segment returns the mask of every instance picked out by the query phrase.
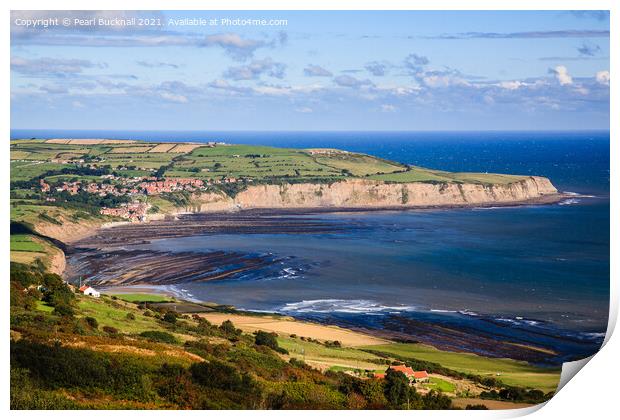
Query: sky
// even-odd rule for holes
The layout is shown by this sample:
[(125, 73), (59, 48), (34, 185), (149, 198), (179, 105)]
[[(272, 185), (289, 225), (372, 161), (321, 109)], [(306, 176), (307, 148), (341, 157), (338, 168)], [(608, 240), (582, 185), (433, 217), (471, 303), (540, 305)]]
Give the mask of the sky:
[(12, 129), (151, 130), (305, 130), (572, 130), (609, 128), (609, 13), (596, 11), (365, 11), (286, 12), (192, 11), (12, 11), (11, 18), (11, 123)]

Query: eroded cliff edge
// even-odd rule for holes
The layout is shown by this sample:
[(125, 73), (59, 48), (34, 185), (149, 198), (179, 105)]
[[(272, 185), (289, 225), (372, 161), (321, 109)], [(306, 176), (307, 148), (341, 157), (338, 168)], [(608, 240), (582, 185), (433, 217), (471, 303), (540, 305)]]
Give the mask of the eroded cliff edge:
[(232, 198), (222, 193), (208, 193), (196, 197), (195, 205), (185, 211), (206, 212), (240, 209), (251, 209), (270, 208), (274, 209), (317, 208), (354, 208), (358, 209), (389, 208), (441, 207), (515, 204), (531, 202), (554, 202), (562, 197), (547, 177), (530, 176), (511, 183), (499, 184), (456, 183), (390, 183), (361, 179), (354, 179), (328, 184), (305, 183), (273, 185), (260, 185), (250, 186)]

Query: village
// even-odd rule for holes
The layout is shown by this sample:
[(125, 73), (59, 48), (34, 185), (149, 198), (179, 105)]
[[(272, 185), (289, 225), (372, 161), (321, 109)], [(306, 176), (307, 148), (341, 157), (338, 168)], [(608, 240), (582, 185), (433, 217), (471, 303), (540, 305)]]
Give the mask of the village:
[(45, 179), (40, 179), (39, 184), (42, 193), (47, 194), (46, 201), (55, 202), (54, 193), (61, 193), (65, 192), (72, 196), (84, 192), (102, 197), (110, 196), (115, 197), (128, 197), (134, 200), (129, 203), (123, 203), (116, 207), (102, 207), (99, 214), (115, 217), (119, 217), (134, 222), (144, 222), (151, 206), (145, 202), (144, 198), (148, 196), (154, 196), (164, 193), (186, 192), (195, 193), (206, 190), (211, 186), (219, 184), (234, 183), (238, 182), (237, 178), (228, 177), (212, 180), (204, 180), (196, 178), (167, 178), (161, 179), (154, 176), (125, 178), (110, 174), (101, 176), (102, 182), (64, 181), (52, 187)]

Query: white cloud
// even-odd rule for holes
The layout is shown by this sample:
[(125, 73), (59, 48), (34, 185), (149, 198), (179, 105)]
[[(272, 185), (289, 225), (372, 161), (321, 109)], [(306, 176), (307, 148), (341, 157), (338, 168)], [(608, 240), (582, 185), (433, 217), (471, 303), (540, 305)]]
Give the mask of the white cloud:
[(313, 109), (309, 107), (300, 107), (302, 108), (297, 108), (296, 111), (302, 113), (312, 113), (313, 111)]
[(596, 73), (596, 81), (600, 84), (608, 86), (610, 85), (610, 72), (607, 70), (603, 70)]
[(467, 86), (470, 84), (463, 79), (459, 77), (454, 76), (450, 74), (430, 74), (422, 77), (421, 79), (423, 83), (427, 86), (431, 88), (437, 88), (453, 86)]
[(556, 78), (562, 86), (566, 85), (570, 85), (574, 82), (573, 81), (572, 77), (569, 75), (568, 70), (565, 66), (561, 65), (555, 67), (552, 71), (554, 73)]
[(161, 98), (162, 98), (168, 101), (178, 103), (187, 103), (188, 101), (187, 97), (183, 95), (171, 93), (169, 92), (163, 92), (160, 94)]
[(503, 89), (512, 90), (516, 90), (525, 85), (523, 82), (519, 81), (503, 81), (499, 83), (499, 86), (503, 88)]
[(381, 107), (381, 111), (384, 112), (394, 112), (398, 109), (393, 105), (389, 104), (382, 104)]

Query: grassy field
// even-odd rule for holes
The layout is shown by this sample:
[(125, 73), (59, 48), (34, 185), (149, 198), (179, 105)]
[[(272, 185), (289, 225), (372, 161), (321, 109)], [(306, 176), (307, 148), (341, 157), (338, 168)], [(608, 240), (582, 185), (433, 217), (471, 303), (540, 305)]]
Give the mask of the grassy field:
[(556, 389), (560, 375), (560, 369), (546, 369), (533, 366), (526, 363), (508, 359), (489, 358), (467, 353), (448, 352), (439, 350), (432, 347), (420, 344), (408, 344), (394, 343), (392, 344), (364, 347), (365, 349), (381, 351), (397, 357), (410, 358), (437, 363), (445, 367), (461, 372), (494, 377), (509, 385), (536, 388), (548, 392)]
[(46, 303), (41, 301), (38, 301), (36, 307), (37, 310), (44, 312), (49, 313), (53, 312), (54, 308), (50, 306)]
[(347, 348), (327, 347), (321, 344), (305, 341), (298, 338), (293, 338), (281, 336), (278, 339), (279, 345), (289, 351), (290, 355), (313, 365), (334, 370), (340, 370), (363, 369), (384, 371), (387, 366), (379, 360), (380, 358), (372, 354), (359, 349), (351, 347)]
[(515, 182), (524, 179), (524, 176), (514, 175), (495, 174), (483, 173), (457, 173), (435, 170), (412, 166), (406, 171), (371, 175), (369, 178), (388, 182), (452, 182), (482, 184), (505, 184)]
[(124, 294), (113, 294), (110, 296), (114, 296), (120, 299), (128, 302), (137, 303), (143, 303), (150, 302), (148, 303), (163, 302), (167, 302), (172, 300), (171, 298), (161, 295), (153, 294), (131, 293), (126, 293), (128, 294), (122, 293)]
[(428, 383), (423, 386), (429, 389), (439, 391), (446, 393), (454, 393), (456, 387), (453, 383), (441, 378), (430, 377)]
[[(135, 333), (139, 333), (146, 330), (164, 330), (164, 328), (159, 324), (155, 318), (142, 315), (135, 310), (135, 305), (128, 306), (122, 302), (116, 301), (114, 305), (111, 300), (105, 299), (98, 299), (86, 297), (81, 297), (78, 302), (78, 306), (83, 316), (91, 316), (97, 319), (101, 326), (110, 326), (116, 328), (121, 332), (130, 334)], [(134, 314), (135, 319), (129, 319), (127, 316), (128, 312)]]
[(353, 176), (393, 182), (467, 182), (488, 184), (513, 182), (523, 177), (507, 175), (471, 173), (454, 173), (413, 167), (363, 154), (346, 152), (333, 149), (296, 149), (249, 145), (220, 145), (209, 147), (201, 144), (179, 143), (135, 142), (131, 143), (94, 141), (11, 141), (11, 180), (29, 180), (49, 170), (67, 167), (64, 161), (88, 160), (96, 157), (99, 165), (109, 165), (114, 169), (128, 176), (151, 176), (157, 169), (166, 166), (166, 177), (191, 177), (207, 179), (219, 179), (224, 177), (249, 178), (259, 181), (271, 181), (278, 178), (293, 179), (340, 179)]
[(15, 235), (10, 235), (10, 248), (11, 252), (19, 251), (28, 252), (44, 252), (45, 250), (44, 246), (32, 235), (19, 234)]

